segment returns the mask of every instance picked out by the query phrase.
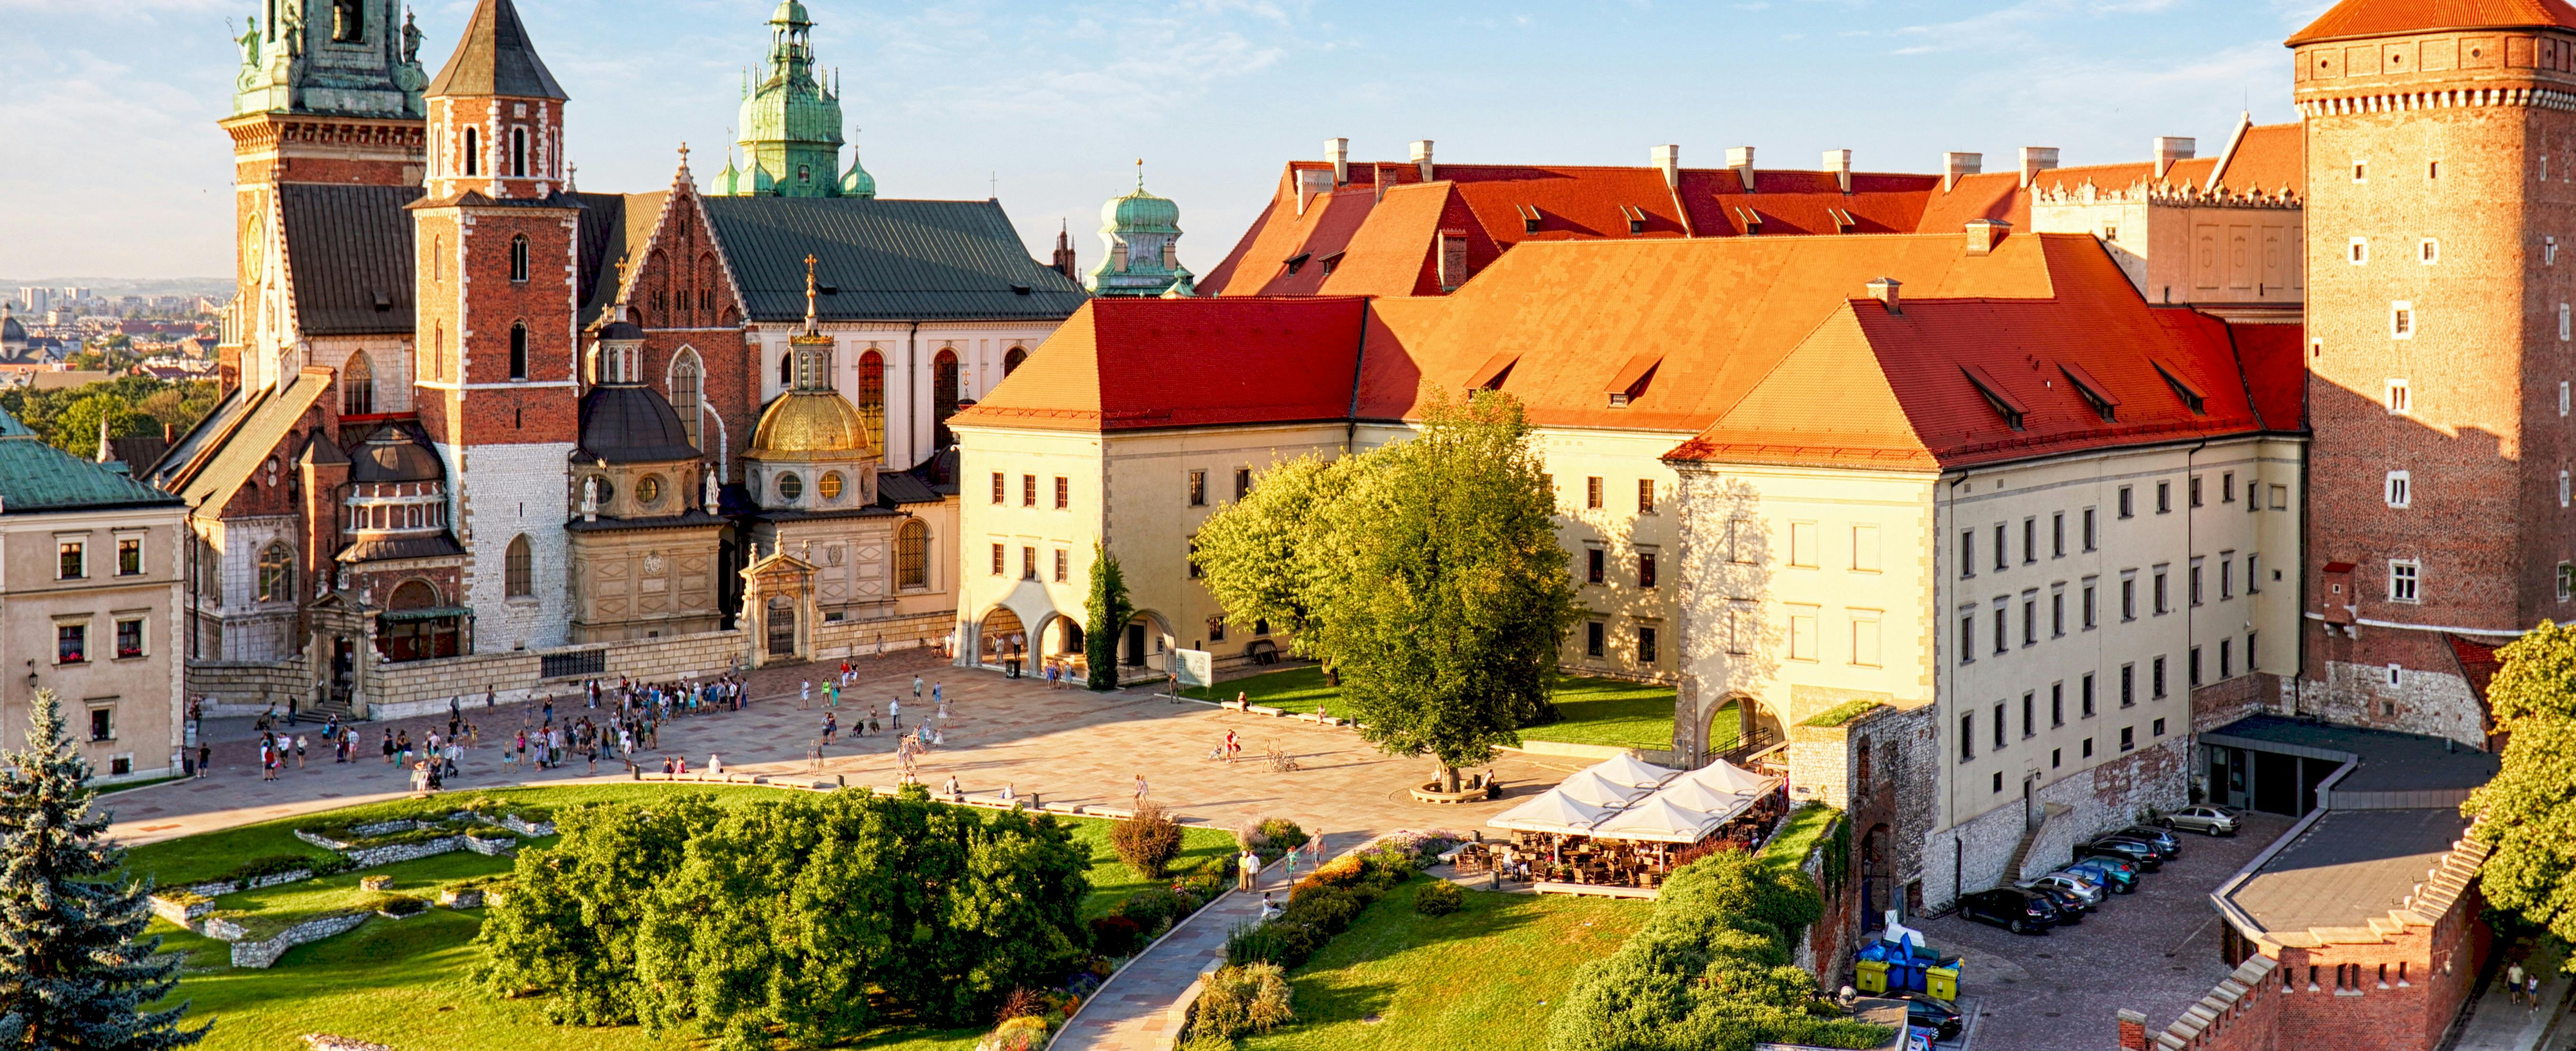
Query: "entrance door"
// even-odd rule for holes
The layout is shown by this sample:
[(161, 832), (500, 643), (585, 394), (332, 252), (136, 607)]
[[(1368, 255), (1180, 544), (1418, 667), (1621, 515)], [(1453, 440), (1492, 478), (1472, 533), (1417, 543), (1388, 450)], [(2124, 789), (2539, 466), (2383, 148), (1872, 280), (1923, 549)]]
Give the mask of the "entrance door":
[(2038, 827), (2041, 820), (2041, 812), (2034, 795), (2034, 786), (2037, 779), (2036, 775), (2025, 776), (2021, 784), (2022, 801), (2025, 813), (2025, 830)]
[(767, 617), (767, 641), (768, 653), (772, 656), (793, 656), (796, 652), (796, 609), (792, 600), (780, 598), (769, 601)]
[(2250, 755), (2254, 766), (2253, 810), (2296, 817), (2300, 815), (2299, 798), (2300, 757), (2267, 752), (2255, 752)]
[(1140, 622), (1127, 625), (1125, 663), (1132, 667), (1143, 667), (1146, 663), (1146, 625)]

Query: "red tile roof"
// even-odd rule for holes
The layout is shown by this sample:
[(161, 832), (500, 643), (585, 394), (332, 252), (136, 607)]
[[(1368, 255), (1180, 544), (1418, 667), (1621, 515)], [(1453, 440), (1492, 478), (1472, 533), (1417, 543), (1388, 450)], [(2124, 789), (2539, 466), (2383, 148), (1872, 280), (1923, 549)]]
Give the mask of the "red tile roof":
[(2344, 0), (2286, 41), (2288, 47), (2336, 39), (2413, 34), (2443, 30), (2510, 28), (2576, 28), (2576, 7), (2563, 0)]
[(2472, 688), (2474, 696), (2483, 703), (2486, 699), (2489, 686), (2494, 676), (2501, 669), (2501, 661), (2496, 655), (2498, 648), (2454, 634), (2445, 633), (2444, 637), (2464, 677)]
[(2279, 431), (2305, 430), (2305, 388), (2306, 380), (2304, 327), (2297, 324), (2265, 324), (2229, 323), (2227, 327), (2251, 401), (2267, 429)]
[(2286, 190), (2304, 197), (2305, 173), (2304, 127), (2297, 123), (2247, 127), (2214, 180), (2217, 185), (2240, 193), (2259, 191), (2266, 194), (2278, 194)]
[(1365, 299), (1338, 297), (1241, 299), (1092, 298), (982, 401), (950, 418), (952, 424), (1106, 431), (1347, 418)]

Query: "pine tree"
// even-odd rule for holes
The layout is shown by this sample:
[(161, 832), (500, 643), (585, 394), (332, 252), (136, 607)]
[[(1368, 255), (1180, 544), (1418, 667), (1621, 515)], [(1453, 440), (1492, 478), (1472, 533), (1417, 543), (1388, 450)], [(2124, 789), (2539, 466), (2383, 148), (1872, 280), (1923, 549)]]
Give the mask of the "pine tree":
[(1117, 651), (1120, 637), (1134, 612), (1117, 559), (1107, 551), (1105, 545), (1096, 544), (1091, 576), (1085, 651), (1088, 668), (1087, 686), (1095, 690), (1110, 690), (1118, 687)]
[(102, 838), (112, 815), (92, 807), (88, 765), (64, 732), (58, 700), (50, 690), (36, 692), (25, 749), (4, 756), (10, 772), (0, 779), (0, 1048), (83, 1049), (87, 1051), (153, 1051), (197, 1044), (211, 1027), (180, 1028), (187, 1004), (166, 1010), (148, 1010), (174, 989), (182, 957), (158, 955), (161, 939), (142, 935), (150, 920), (148, 883), (123, 878), (124, 849)]

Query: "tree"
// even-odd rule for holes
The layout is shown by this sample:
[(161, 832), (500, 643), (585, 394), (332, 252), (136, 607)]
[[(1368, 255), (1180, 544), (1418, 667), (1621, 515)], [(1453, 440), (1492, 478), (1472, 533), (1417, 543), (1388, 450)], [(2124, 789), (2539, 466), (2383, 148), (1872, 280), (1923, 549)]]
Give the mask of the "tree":
[(553, 848), (520, 852), (510, 888), (490, 909), (475, 942), (484, 952), (476, 977), (492, 991), (507, 997), (538, 991), (547, 996), (546, 1011), (551, 1020), (588, 1025), (626, 1024), (639, 1020), (641, 1007), (635, 982), (639, 936), (649, 895), (667, 873), (681, 866), (687, 844), (721, 817), (710, 795), (690, 792), (645, 803), (604, 803), (571, 807), (557, 814), (559, 841)]
[(58, 700), (49, 689), (35, 692), (25, 749), (4, 756), (11, 773), (0, 781), (0, 1047), (137, 1051), (192, 1046), (212, 1027), (180, 1028), (188, 1003), (164, 1010), (147, 1010), (174, 990), (183, 956), (159, 956), (160, 937), (143, 935), (151, 919), (148, 882), (123, 877), (124, 848), (101, 839), (113, 816), (93, 808), (89, 766), (64, 731)]
[(1117, 651), (1120, 637), (1134, 612), (1117, 559), (1107, 551), (1105, 544), (1095, 543), (1085, 629), (1085, 649), (1088, 668), (1087, 686), (1095, 690), (1110, 690), (1118, 687)]
[(1277, 612), (1299, 626), (1294, 649), (1333, 668), (1364, 738), (1393, 755), (1433, 755), (1441, 765), (1443, 788), (1455, 789), (1458, 767), (1490, 761), (1495, 744), (1518, 744), (1517, 729), (1545, 718), (1560, 644), (1577, 613), (1566, 553), (1556, 542), (1552, 495), (1519, 404), (1500, 392), (1477, 391), (1461, 403), (1426, 391), (1427, 410), (1417, 437), (1329, 465), (1288, 465), (1277, 495), (1265, 495), (1278, 471), (1265, 475), (1254, 496), (1225, 509), (1202, 530), (1201, 566), (1233, 618), (1255, 611)]
[(2576, 626), (2544, 622), (2497, 652), (2503, 663), (2487, 687), (2487, 699), (2498, 732), (2508, 735), (2497, 777), (2475, 791), (2462, 809), (2467, 816), (2484, 819), (2472, 827), (2471, 836), (2492, 849), (2481, 870), (2482, 889), (2490, 904), (2551, 932), (2562, 940), (2576, 941)]

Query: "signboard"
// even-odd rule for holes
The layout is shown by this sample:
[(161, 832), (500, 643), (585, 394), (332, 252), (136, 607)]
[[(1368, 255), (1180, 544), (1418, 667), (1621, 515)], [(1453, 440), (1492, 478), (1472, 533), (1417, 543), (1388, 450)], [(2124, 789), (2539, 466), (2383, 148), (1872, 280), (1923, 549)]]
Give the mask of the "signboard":
[(1208, 651), (1176, 648), (1172, 652), (1174, 657), (1173, 666), (1178, 685), (1182, 687), (1208, 687), (1214, 684), (1212, 653)]

